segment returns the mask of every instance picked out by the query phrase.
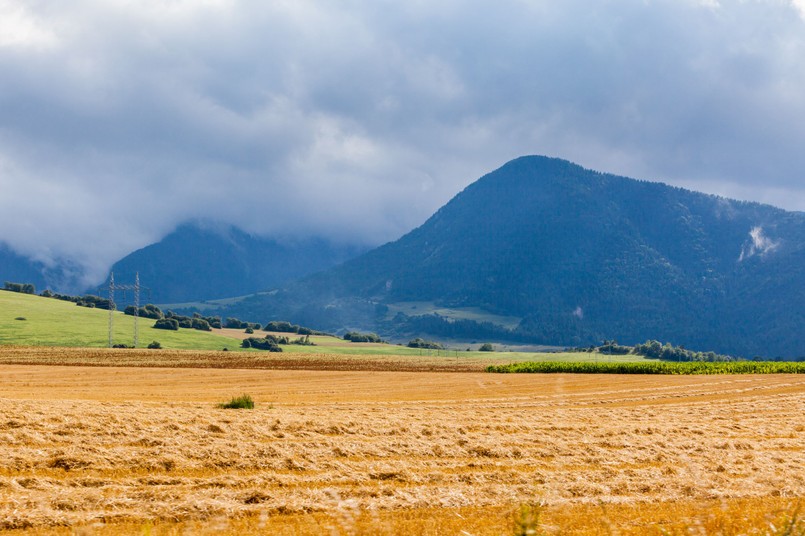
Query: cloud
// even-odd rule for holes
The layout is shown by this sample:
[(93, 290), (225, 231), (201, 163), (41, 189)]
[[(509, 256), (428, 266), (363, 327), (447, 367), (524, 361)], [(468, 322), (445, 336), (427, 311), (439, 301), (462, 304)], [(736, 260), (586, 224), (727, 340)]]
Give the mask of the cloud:
[(420, 223), (467, 184), (510, 159), (527, 153), (560, 156), (595, 169), (804, 209), (805, 130), (805, 25), (802, 1), (630, 1), (596, 4), (581, 1), (419, 2), (214, 1), (42, 0), (36, 2), (0, 1), (0, 238), (22, 253), (46, 261), (66, 260), (84, 267), (87, 281), (98, 279), (115, 259), (164, 235), (184, 219), (203, 218), (232, 223), (259, 234), (318, 234), (341, 240), (374, 244), (395, 238)]
[(750, 237), (742, 249), (738, 261), (740, 262), (755, 255), (759, 255), (762, 257), (776, 250), (780, 244), (780, 240), (774, 240), (764, 235), (762, 226), (756, 226), (751, 229), (749, 233)]

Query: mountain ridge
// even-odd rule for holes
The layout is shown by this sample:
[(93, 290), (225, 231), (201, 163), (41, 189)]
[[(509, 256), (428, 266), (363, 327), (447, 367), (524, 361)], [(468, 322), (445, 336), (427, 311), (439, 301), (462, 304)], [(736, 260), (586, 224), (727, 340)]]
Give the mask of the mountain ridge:
[(135, 251), (114, 264), (111, 270), (118, 280), (133, 281), (137, 271), (143, 284), (150, 287), (150, 301), (157, 303), (176, 303), (225, 298), (253, 293), (274, 287), (319, 270), (324, 269), (363, 252), (365, 248), (361, 246), (337, 244), (317, 237), (302, 239), (283, 239), (255, 236), (231, 225), (213, 225), (206, 222), (188, 222), (179, 226), (160, 241)]
[(513, 335), (548, 344), (587, 344), (614, 337), (633, 344), (653, 337), (695, 347), (750, 355), (805, 354), (805, 339), (795, 334), (797, 323), (804, 319), (805, 290), (800, 282), (805, 274), (805, 214), (756, 203), (732, 200), (657, 183), (588, 170), (565, 160), (530, 155), (513, 160), (469, 185), (419, 227), (398, 239), (335, 267), (286, 286), (274, 295), (245, 300), (225, 312), (280, 317), (325, 329), (353, 327), (405, 334), (404, 319), (389, 323), (386, 306), (409, 301), (433, 302), (444, 307), (479, 307), (492, 313), (523, 318)]

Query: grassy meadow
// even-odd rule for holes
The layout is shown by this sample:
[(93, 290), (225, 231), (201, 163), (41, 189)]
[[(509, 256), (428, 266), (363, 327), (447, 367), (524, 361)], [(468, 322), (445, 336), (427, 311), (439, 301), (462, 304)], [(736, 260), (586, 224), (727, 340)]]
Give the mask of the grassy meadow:
[[(18, 293), (0, 291), (0, 344), (31, 347), (42, 346), (101, 348), (108, 345), (108, 311), (77, 306), (70, 302)], [(373, 359), (379, 356), (409, 358), (415, 362), (451, 358), (462, 363), (497, 364), (502, 360), (514, 363), (530, 361), (572, 362), (643, 362), (644, 358), (636, 355), (606, 356), (581, 352), (539, 352), (507, 351), (494, 352), (466, 351), (467, 347), (445, 350), (416, 349), (394, 344), (372, 343), (357, 343), (326, 335), (314, 335), (309, 338), (316, 346), (283, 345), (283, 354), (292, 354), (302, 357), (323, 355)], [(236, 329), (218, 329), (208, 332), (186, 329), (175, 331), (153, 329), (154, 320), (141, 318), (139, 322), (139, 347), (145, 347), (152, 341), (158, 341), (163, 348), (170, 350), (192, 350), (219, 351), (225, 348), (231, 351), (255, 353), (265, 353), (259, 350), (240, 348), (241, 340), (248, 337), (262, 337), (267, 333), (258, 329), (252, 335)], [(118, 311), (114, 313), (114, 343), (133, 344), (133, 318)], [(286, 336), (292, 339), (298, 338), (296, 334), (272, 333), (278, 336)]]
[[(108, 343), (108, 311), (77, 306), (71, 302), (12, 292), (0, 291), (0, 345), (90, 347), (106, 347)], [(163, 348), (180, 349), (220, 350), (225, 347), (237, 347), (237, 341), (210, 333), (192, 330), (169, 331), (153, 329), (154, 320), (140, 318), (139, 323), (139, 336), (140, 346), (144, 347), (154, 340), (159, 341)], [(133, 345), (133, 332), (134, 318), (114, 311), (113, 332), (114, 343)]]

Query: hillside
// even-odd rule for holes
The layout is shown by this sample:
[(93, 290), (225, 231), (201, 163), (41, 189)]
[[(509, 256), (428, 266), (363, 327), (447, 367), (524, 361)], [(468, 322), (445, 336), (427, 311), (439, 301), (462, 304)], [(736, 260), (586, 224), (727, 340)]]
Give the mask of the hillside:
[[(0, 291), (0, 346), (27, 347), (61, 347), (59, 352), (50, 353), (22, 348), (19, 353), (13, 348), (0, 351), (0, 363), (80, 364), (92, 366), (143, 366), (249, 368), (319, 368), (336, 370), (354, 370), (363, 366), (368, 370), (483, 370), (486, 365), (539, 360), (585, 362), (611, 361), (622, 362), (638, 362), (646, 360), (638, 355), (603, 356), (582, 352), (545, 353), (522, 347), (498, 347), (495, 352), (467, 351), (463, 349), (429, 350), (382, 343), (355, 343), (325, 334), (310, 336), (311, 346), (291, 344), (283, 345), (282, 354), (241, 348), (241, 341), (248, 337), (263, 337), (267, 332), (257, 329), (253, 335), (238, 329), (213, 329), (211, 333), (188, 329), (173, 331), (153, 329), (154, 320), (141, 318), (139, 326), (141, 349), (156, 339), (165, 350), (197, 350), (188, 354), (143, 350), (126, 354), (98, 352), (68, 352), (65, 348), (92, 348), (105, 349), (108, 343), (108, 310), (80, 307), (71, 302), (20, 293)], [(114, 318), (114, 343), (131, 345), (133, 341), (133, 317), (116, 312)], [(295, 338), (294, 334), (274, 332), (273, 336)], [(224, 347), (233, 350), (224, 354), (220, 352)]]
[(45, 274), (45, 267), (39, 263), (30, 260), (16, 253), (0, 241), (0, 285), (6, 281), (14, 282), (31, 283), (35, 285), (38, 291), (46, 286)]
[(236, 228), (195, 223), (182, 225), (159, 242), (136, 251), (117, 262), (112, 269), (118, 281), (133, 282), (135, 273), (139, 271), (141, 282), (150, 289), (148, 300), (157, 303), (180, 303), (244, 295), (277, 286), (329, 267), (355, 256), (365, 250), (356, 246), (337, 245), (318, 238), (284, 241), (254, 236)]
[[(805, 355), (805, 276), (805, 215), (754, 203), (741, 202), (654, 183), (590, 171), (566, 161), (538, 156), (515, 159), (467, 187), (421, 226), (400, 239), (336, 267), (291, 284), (276, 293), (244, 299), (221, 313), (261, 319), (284, 318), (323, 329), (358, 327), (392, 334), (429, 333), (438, 336), (466, 336), (475, 329), (480, 339), (496, 330), (512, 339), (551, 344), (586, 345), (608, 337), (632, 344), (652, 337), (695, 348), (744, 355)], [(483, 311), (491, 316), (520, 319), (512, 331), (491, 324), (444, 322), (444, 318), (405, 310), (405, 303), (428, 302), (432, 308)]]
[[(108, 346), (108, 311), (77, 306), (71, 302), (18, 293), (0, 291), (0, 345), (39, 346), (104, 347)], [(153, 328), (154, 320), (140, 319), (139, 324), (140, 346), (145, 347), (152, 341), (159, 341), (163, 348), (178, 349), (220, 350), (226, 347), (235, 348), (239, 345), (237, 340), (200, 331), (185, 329), (177, 331), (158, 330)], [(120, 312), (114, 312), (114, 343), (131, 345), (133, 341), (133, 317), (124, 315)]]

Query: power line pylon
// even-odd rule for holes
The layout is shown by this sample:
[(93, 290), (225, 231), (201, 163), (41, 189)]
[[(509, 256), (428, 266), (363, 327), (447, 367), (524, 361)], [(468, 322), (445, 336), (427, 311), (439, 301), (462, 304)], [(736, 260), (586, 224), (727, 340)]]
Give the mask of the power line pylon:
[(119, 285), (114, 282), (114, 274), (112, 271), (110, 275), (110, 280), (108, 288), (109, 311), (108, 332), (108, 345), (111, 349), (113, 345), (113, 314), (116, 308), (114, 294), (116, 290), (132, 290), (134, 294), (134, 348), (138, 347), (139, 337), (138, 325), (139, 313), (139, 302), (141, 289), (138, 272), (135, 273), (135, 285)]

